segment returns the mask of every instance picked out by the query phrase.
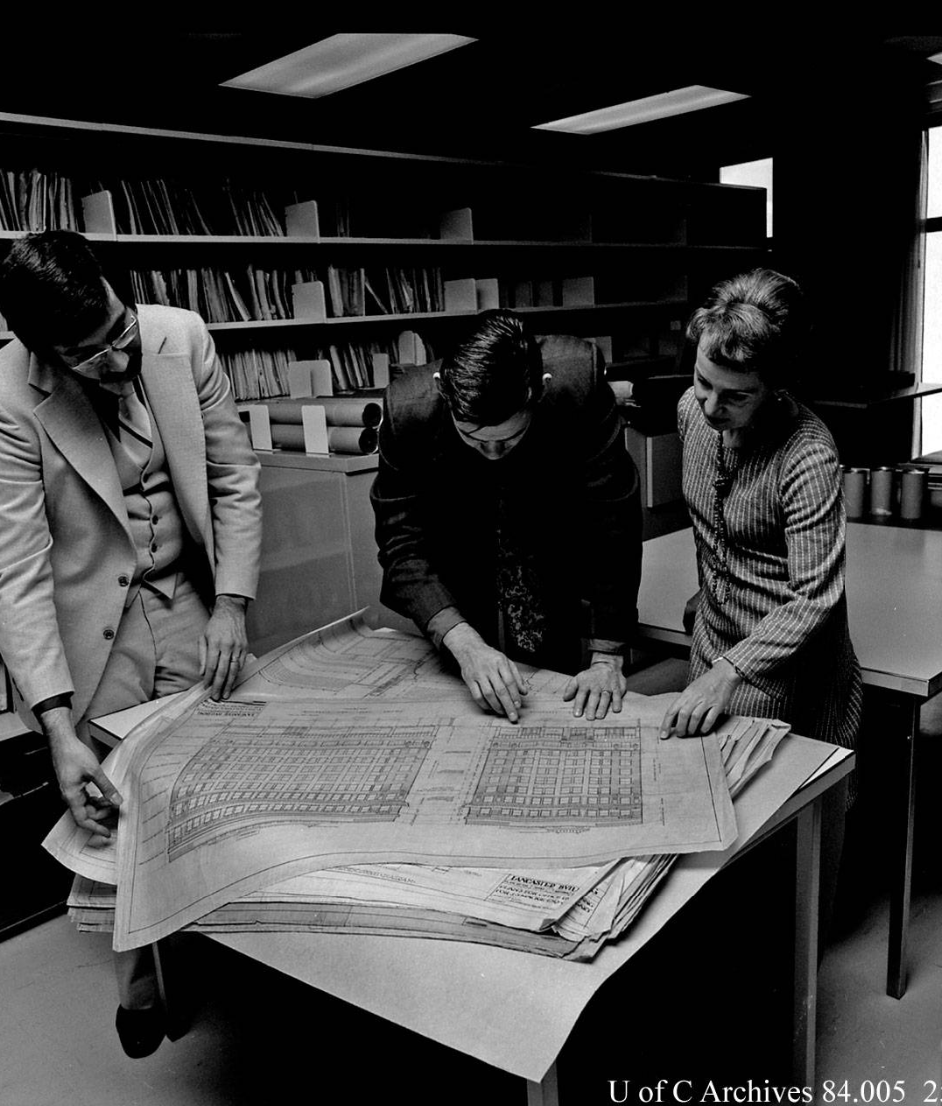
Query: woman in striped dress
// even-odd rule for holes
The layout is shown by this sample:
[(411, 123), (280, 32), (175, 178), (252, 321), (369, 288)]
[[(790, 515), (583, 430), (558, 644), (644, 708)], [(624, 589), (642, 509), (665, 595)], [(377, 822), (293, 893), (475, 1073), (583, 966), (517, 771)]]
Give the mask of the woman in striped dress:
[(786, 391), (806, 334), (800, 291), (794, 280), (761, 268), (718, 285), (690, 322), (686, 336), (697, 345), (693, 385), (679, 402), (679, 427), (683, 445), (683, 487), (696, 542), (700, 591), (694, 625), (689, 683), (664, 716), (662, 736), (705, 733), (726, 713), (780, 718), (795, 732), (852, 747), (860, 724), (862, 693), (859, 666), (849, 637), (844, 587), (845, 527), (841, 470), (834, 441), (824, 424)]

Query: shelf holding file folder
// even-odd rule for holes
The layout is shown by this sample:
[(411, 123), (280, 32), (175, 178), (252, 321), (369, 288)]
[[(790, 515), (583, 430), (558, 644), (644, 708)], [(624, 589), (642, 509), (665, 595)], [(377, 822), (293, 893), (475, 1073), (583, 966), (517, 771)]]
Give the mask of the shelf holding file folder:
[(765, 190), (585, 170), (573, 164), (554, 165), (550, 187), (545, 166), (480, 161), (186, 132), (130, 133), (129, 128), (0, 114), (0, 247), (26, 232), (48, 228), (78, 229), (92, 240), (129, 299), (194, 310), (205, 318), (239, 403), (287, 394), (287, 361), (329, 359), (337, 393), (384, 386), (371, 358), (386, 354), (393, 370), (443, 355), (475, 313), (498, 306), (522, 312), (538, 334), (612, 335), (616, 358), (631, 357), (637, 334), (659, 354), (673, 345), (673, 328), (715, 281), (755, 266), (765, 253)]

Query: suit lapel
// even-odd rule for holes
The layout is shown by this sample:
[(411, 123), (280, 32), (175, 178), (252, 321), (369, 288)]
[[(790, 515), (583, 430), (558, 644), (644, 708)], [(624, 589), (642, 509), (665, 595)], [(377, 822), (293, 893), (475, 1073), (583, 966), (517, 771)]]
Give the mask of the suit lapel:
[(34, 412), (47, 434), (70, 466), (100, 496), (131, 538), (123, 494), (108, 440), (97, 413), (80, 383), (68, 373), (50, 367), (31, 356), (29, 382), (49, 395), (37, 405)]
[(208, 502), (206, 487), (206, 461), (204, 437), (189, 355), (183, 354), (162, 353), (163, 335), (152, 335), (142, 328), (145, 337), (142, 358), (142, 381), (150, 408), (163, 442), (166, 461), (179, 507), (191, 536), (204, 546), (207, 542)]
[[(167, 335), (147, 318), (146, 307), (141, 307), (142, 339), (142, 380), (152, 415), (161, 436), (176, 499), (189, 532), (199, 544), (212, 549), (206, 477), (206, 457), (199, 403), (188, 355), (162, 353)], [(81, 384), (71, 375), (30, 356), (29, 383), (48, 395), (34, 410), (50, 438), (76, 473), (96, 491), (132, 539), (123, 494), (108, 440), (97, 414)]]

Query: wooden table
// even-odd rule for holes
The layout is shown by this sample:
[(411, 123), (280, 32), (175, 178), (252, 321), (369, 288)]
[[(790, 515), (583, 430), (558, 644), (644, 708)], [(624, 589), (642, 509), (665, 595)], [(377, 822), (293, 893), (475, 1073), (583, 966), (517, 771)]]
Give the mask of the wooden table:
[[(621, 969), (630, 986), (630, 959), (722, 869), (788, 825), (796, 825), (792, 1073), (795, 1086), (814, 1086), (821, 802), (823, 795), (851, 771), (855, 759), (847, 750), (790, 735), (782, 742), (772, 761), (735, 800), (740, 837), (727, 851), (685, 855), (677, 863), (636, 922), (619, 942), (606, 946), (591, 963), (576, 963), (470, 943), (380, 936), (305, 933), (209, 934), (211, 939), (345, 1001), (525, 1079), (529, 1106), (553, 1106), (557, 1101), (556, 1058), (583, 1009), (604, 981)], [(145, 704), (95, 721), (95, 736), (115, 744), (158, 704)], [(159, 948), (156, 957), (162, 989), (174, 989), (172, 968), (167, 978)]]
[[(942, 689), (942, 640), (938, 614), (942, 600), (942, 532), (862, 523), (848, 524), (846, 586), (851, 636), (861, 665), (863, 682), (901, 702), (907, 719), (901, 750), (904, 783), (893, 804), (892, 822), (898, 835), (892, 876), (886, 991), (899, 999), (906, 990), (906, 948), (911, 890), (914, 794), (914, 739), (918, 730), (920, 705)], [(641, 636), (689, 649), (690, 639), (682, 625), (684, 602), (698, 590), (693, 533), (688, 529), (645, 542), (639, 610)]]

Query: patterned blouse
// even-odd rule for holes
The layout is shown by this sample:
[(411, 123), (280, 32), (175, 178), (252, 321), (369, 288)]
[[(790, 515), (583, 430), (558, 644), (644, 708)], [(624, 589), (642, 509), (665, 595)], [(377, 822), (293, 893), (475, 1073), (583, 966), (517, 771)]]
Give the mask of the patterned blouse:
[(722, 434), (707, 425), (691, 388), (681, 397), (678, 412), (683, 449), (683, 490), (692, 521), (697, 551), (700, 597), (693, 633), (690, 679), (694, 680), (722, 656), (731, 662), (743, 677), (728, 708), (733, 713), (778, 718), (789, 723), (794, 732), (851, 747), (859, 729), (862, 701), (859, 665), (849, 636), (844, 586), (845, 522), (840, 465), (831, 433), (811, 411), (788, 396), (777, 401), (747, 444), (734, 449), (723, 445)]

